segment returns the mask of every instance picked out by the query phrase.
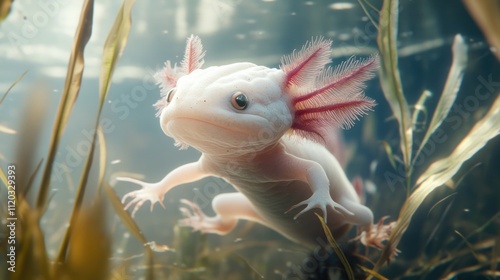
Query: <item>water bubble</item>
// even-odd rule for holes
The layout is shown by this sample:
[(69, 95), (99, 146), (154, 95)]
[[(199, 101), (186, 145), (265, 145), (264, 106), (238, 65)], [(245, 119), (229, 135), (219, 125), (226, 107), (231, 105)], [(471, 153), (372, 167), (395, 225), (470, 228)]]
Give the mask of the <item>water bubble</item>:
[(354, 6), (354, 4), (347, 2), (337, 2), (339, 3), (334, 3), (329, 5), (329, 8), (333, 10), (343, 10), (352, 9)]

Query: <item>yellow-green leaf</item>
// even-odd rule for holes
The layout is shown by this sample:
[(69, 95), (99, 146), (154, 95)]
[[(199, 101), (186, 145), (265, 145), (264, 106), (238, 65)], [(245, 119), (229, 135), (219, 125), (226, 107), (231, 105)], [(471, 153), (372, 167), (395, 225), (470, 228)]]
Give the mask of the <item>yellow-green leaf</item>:
[(143, 244), (148, 243), (144, 236), (142, 235), (141, 231), (133, 219), (128, 212), (124, 210), (123, 205), (121, 201), (115, 193), (111, 186), (107, 183), (105, 181), (103, 186), (107, 196), (111, 204), (115, 211), (128, 229), (135, 237), (137, 239)]
[(131, 25), (131, 13), (135, 0), (125, 0), (122, 5), (113, 24), (112, 28), (109, 33), (104, 46), (99, 84), (100, 99), (102, 104), (103, 103), (110, 86), (111, 78), (115, 67), (126, 45)]
[(388, 141), (381, 141), (381, 143), (383, 146), (388, 158), (391, 165), (394, 169), (398, 169), (397, 168), (394, 155), (392, 151), (392, 150), (391, 146), (386, 142)]
[(85, 193), (90, 170), (93, 160), (95, 148), (96, 134), (94, 134), (92, 138), (91, 144), (84, 165), (75, 197), (75, 201), (73, 207), (70, 219), (70, 222), (67, 228), (59, 249), (59, 253), (57, 258), (57, 262), (63, 262), (66, 257), (67, 253), (67, 247), (71, 240), (71, 235), (73, 232), (73, 224), (77, 221), (80, 211)]
[(425, 198), (436, 188), (444, 184), (454, 176), (460, 168), (464, 162), (470, 158), (490, 140), (500, 133), (500, 96), (498, 96), (485, 116), (475, 124), (469, 132), (456, 147), (448, 157), (436, 161), (427, 168), (417, 180), (418, 187), (406, 201), (401, 209), (397, 223), (385, 247), (379, 260), (376, 265), (376, 270), (388, 259), (396, 248), (398, 243), (409, 224), (413, 215)]
[(334, 250), (339, 258), (344, 267), (345, 268), (348, 279), (355, 279), (354, 277), (354, 273), (347, 259), (335, 240), (330, 230), (324, 220), (323, 217), (315, 213), (315, 214), (318, 218), (322, 226), (324, 232), (330, 245)]
[(11, 11), (11, 8), (13, 0), (0, 0), (0, 21), (2, 21), (8, 16)]
[(5, 186), (8, 191), (8, 186), (9, 186), (7, 178), (2, 168), (0, 168), (0, 180)]
[(453, 52), (453, 59), (444, 88), (426, 133), (415, 156), (416, 158), (427, 142), (430, 137), (441, 124), (448, 114), (455, 100), (462, 81), (465, 68), (467, 64), (467, 47), (462, 36), (456, 35), (454, 39), (452, 50)]
[(38, 216), (36, 210), (30, 208), (28, 201), (20, 196), (16, 201), (16, 209), (18, 216), (23, 218), (17, 220), (18, 224), (17, 227), (24, 230), (18, 230), (16, 236), (16, 244), (19, 243), (23, 245), (18, 247), (17, 246), (16, 259), (16, 272), (10, 275), (10, 280), (41, 279), (56, 279), (50, 276), (50, 260), (48, 256), (43, 232), (38, 221)]
[[(148, 244), (146, 239), (141, 232), (139, 228), (133, 219), (128, 212), (124, 210), (123, 205), (121, 201), (117, 196), (111, 186), (105, 181), (103, 187), (108, 198), (112, 206), (117, 214), (124, 224), (136, 239), (140, 241), (143, 244)], [(148, 267), (147, 275), (146, 279), (153, 279), (153, 272), (152, 268), (154, 260), (153, 257), (153, 252), (150, 246), (145, 246), (146, 254), (146, 262), (149, 266)]]
[(436, 161), (429, 166), (417, 180), (417, 184), (430, 183), (440, 185), (444, 184), (456, 173), (463, 163), (471, 157), (489, 141), (500, 133), (500, 96), (498, 96), (490, 108), (488, 112), (482, 119), (477, 122), (469, 132), (462, 140), (448, 157)]
[(412, 124), (414, 129), (416, 130), (416, 128), (420, 113), (424, 113), (424, 124), (426, 121), (427, 111), (424, 104), (428, 98), (432, 96), (432, 93), (428, 90), (424, 90), (418, 100), (416, 104), (413, 106), (414, 110), (412, 116)]
[(84, 52), (86, 45), (91, 37), (93, 24), (93, 15), (94, 1), (91, 0), (84, 3), (73, 43), (70, 59), (67, 69), (66, 78), (62, 94), (62, 99), (65, 102), (61, 102), (60, 106), (63, 105), (61, 119), (60, 117), (61, 134), (65, 127), (77, 98), (81, 87), (81, 83), (84, 69)]
[(385, 277), (379, 273), (364, 266), (360, 265), (357, 266), (359, 267), (366, 272), (371, 276), (376, 278), (380, 280), (387, 280), (389, 279)]
[(105, 136), (103, 130), (101, 126), (100, 125), (97, 131), (97, 132), (99, 144), (99, 156), (100, 154), (99, 161), (99, 172), (98, 183), (97, 185), (99, 189), (99, 193), (100, 195), (100, 190), (102, 187), (106, 170), (107, 152), (106, 141)]
[(471, 15), (483, 32), (488, 42), (492, 47), (496, 51), (491, 51), (497, 58), (500, 62), (500, 29), (497, 27), (500, 26), (500, 5), (499, 1), (491, 0), (484, 0), (480, 1), (476, 0), (463, 0), (464, 5), (469, 11)]
[(399, 126), (400, 142), (400, 147), (405, 165), (408, 170), (411, 159), (412, 137), (413, 134), (410, 111), (403, 92), (398, 63), (397, 41), (399, 8), (398, 10), (399, 0), (385, 0), (380, 13), (379, 24), (379, 31), (377, 39), (380, 52), (382, 58), (381, 63), (380, 80), (384, 95), (390, 106), (394, 116), (398, 122)]
[(39, 189), (36, 206), (38, 210), (44, 209), (47, 197), (52, 170), (60, 139), (62, 135), (71, 111), (78, 95), (80, 89), (84, 66), (84, 50), (87, 43), (90, 38), (92, 30), (94, 0), (85, 0), (83, 6), (75, 36), (67, 70), (66, 78), (60, 102), (52, 130), (47, 159)]
[(101, 197), (85, 207), (81, 208), (76, 219), (71, 221), (71, 237), (65, 262), (59, 265), (61, 274), (57, 275), (52, 279), (72, 279), (76, 280), (97, 279), (108, 279), (111, 263), (110, 259), (111, 255), (112, 239), (106, 228), (106, 215), (103, 215), (105, 208)]
[[(0, 100), (0, 106), (10, 91), (15, 85), (21, 81), (23, 77), (27, 74), (28, 71), (25, 71), (12, 83), (3, 95), (1, 99)], [(0, 8), (1, 10), (1, 6)]]

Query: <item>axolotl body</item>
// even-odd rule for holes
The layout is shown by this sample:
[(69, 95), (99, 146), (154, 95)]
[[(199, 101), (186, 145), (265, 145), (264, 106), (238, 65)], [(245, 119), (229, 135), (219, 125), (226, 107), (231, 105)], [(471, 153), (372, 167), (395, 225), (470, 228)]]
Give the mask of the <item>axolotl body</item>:
[(314, 209), (323, 217), (334, 237), (339, 238), (353, 225), (361, 226), (364, 234), (361, 240), (365, 245), (380, 247), (383, 240), (387, 239), (391, 226), (374, 225), (372, 211), (361, 203), (359, 194), (347, 178), (341, 165), (334, 155), (338, 151), (336, 127), (350, 127), (357, 118), (371, 109), (376, 103), (363, 94), (364, 82), (374, 76), (378, 63), (376, 55), (364, 60), (350, 59), (334, 69), (324, 66), (329, 63), (331, 41), (319, 37), (306, 44), (301, 50), (283, 58), (280, 70), (248, 63), (238, 63), (201, 69), (204, 54), (199, 37), (192, 36), (188, 39), (184, 58), (180, 66), (171, 66), (169, 60), (155, 76), (162, 90), (162, 98), (157, 104), (162, 130), (182, 148), (193, 147), (202, 153), (198, 161), (183, 165), (173, 170), (157, 183), (147, 183), (130, 178), (117, 178), (138, 184), (143, 188), (124, 195), (123, 200), (132, 199), (124, 208), (134, 207), (132, 215), (148, 200), (152, 206), (158, 202), (163, 206), (163, 197), (172, 188), (210, 176), (220, 177), (236, 188), (238, 192), (218, 194), (211, 203), (216, 216), (209, 217), (193, 202), (183, 199), (181, 210), (185, 217), (178, 223), (206, 233), (226, 234), (231, 231), (240, 219), (257, 222), (273, 229), (295, 242), (313, 247), (326, 236)]

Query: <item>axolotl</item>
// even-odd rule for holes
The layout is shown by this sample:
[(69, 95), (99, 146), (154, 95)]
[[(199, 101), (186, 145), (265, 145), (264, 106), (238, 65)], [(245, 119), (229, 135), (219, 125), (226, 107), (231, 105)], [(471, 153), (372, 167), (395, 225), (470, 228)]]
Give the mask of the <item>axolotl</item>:
[(351, 184), (335, 156), (336, 128), (350, 128), (359, 117), (375, 107), (375, 102), (363, 94), (366, 81), (374, 76), (378, 66), (376, 54), (364, 60), (349, 59), (335, 68), (327, 67), (330, 62), (331, 41), (320, 37), (305, 44), (302, 49), (282, 58), (280, 68), (276, 69), (244, 62), (201, 69), (205, 53), (198, 36), (188, 38), (184, 57), (179, 67), (167, 61), (164, 68), (154, 75), (163, 95), (156, 105), (163, 132), (174, 139), (181, 149), (192, 146), (202, 153), (197, 161), (177, 167), (156, 183), (147, 183), (131, 178), (118, 178), (118, 180), (136, 183), (142, 187), (123, 196), (123, 203), (130, 198), (124, 209), (134, 206), (132, 216), (148, 200), (151, 204), (151, 212), (155, 203), (163, 204), (164, 195), (174, 187), (210, 176), (221, 177), (238, 191), (219, 194), (211, 201), (216, 216), (206, 216), (194, 202), (183, 199), (181, 210), (185, 218), (179, 221), (181, 226), (186, 226), (205, 233), (226, 234), (236, 227), (238, 220), (250, 220), (271, 228), (293, 241), (311, 247), (318, 246), (318, 239), (326, 240), (324, 231), (316, 212), (323, 218), (335, 238), (341, 238), (352, 225), (360, 226), (361, 240), (365, 245), (380, 247), (388, 237), (392, 226), (381, 223), (374, 224), (372, 211), (361, 203), (359, 194)]

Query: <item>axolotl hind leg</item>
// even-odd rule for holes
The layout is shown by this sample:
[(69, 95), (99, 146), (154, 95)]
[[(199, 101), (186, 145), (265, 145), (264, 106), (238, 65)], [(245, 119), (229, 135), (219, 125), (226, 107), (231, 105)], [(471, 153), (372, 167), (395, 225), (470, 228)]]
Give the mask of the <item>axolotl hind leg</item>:
[(184, 199), (180, 201), (186, 206), (180, 208), (181, 212), (184, 214), (185, 218), (179, 221), (179, 226), (190, 227), (195, 231), (199, 231), (205, 233), (213, 233), (221, 235), (225, 235), (234, 229), (239, 219), (254, 221), (265, 225), (265, 222), (259, 214), (255, 210), (249, 199), (241, 193), (237, 192), (227, 193), (217, 195), (211, 203), (216, 215), (212, 217), (205, 215), (198, 205), (188, 200)]

